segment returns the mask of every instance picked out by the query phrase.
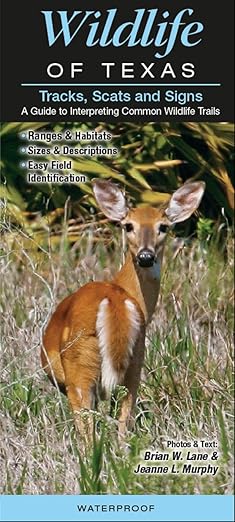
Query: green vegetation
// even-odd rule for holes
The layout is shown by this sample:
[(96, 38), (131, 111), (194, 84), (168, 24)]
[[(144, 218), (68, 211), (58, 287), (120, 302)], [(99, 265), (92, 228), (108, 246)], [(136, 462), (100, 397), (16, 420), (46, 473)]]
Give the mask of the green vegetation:
[[(65, 203), (68, 215), (72, 220), (68, 230), (68, 241), (73, 242), (79, 238), (81, 228), (75, 226), (90, 218), (90, 206), (95, 204), (89, 182), (94, 177), (112, 178), (125, 184), (131, 197), (137, 204), (146, 203), (159, 203), (166, 197), (188, 179), (195, 180), (203, 179), (207, 185), (207, 191), (200, 210), (205, 217), (217, 221), (224, 220), (221, 211), (231, 221), (233, 213), (233, 193), (234, 134), (233, 123), (183, 123), (179, 124), (169, 123), (136, 123), (96, 124), (96, 130), (100, 132), (106, 130), (113, 134), (113, 140), (102, 144), (118, 148), (120, 155), (112, 157), (99, 156), (95, 158), (76, 156), (72, 158), (66, 155), (66, 159), (73, 159), (73, 171), (87, 176), (87, 182), (74, 185), (53, 185), (49, 184), (29, 185), (26, 181), (26, 171), (18, 166), (26, 157), (20, 152), (25, 140), (20, 139), (19, 134), (29, 129), (36, 130), (52, 130), (58, 132), (68, 129), (87, 131), (94, 130), (94, 123), (46, 124), (42, 123), (6, 123), (2, 125), (1, 135), (2, 143), (2, 168), (3, 182), (0, 195), (6, 199), (11, 220), (27, 232), (32, 233), (39, 243), (43, 243), (47, 227), (51, 226), (51, 236), (57, 244), (64, 215)], [(52, 155), (43, 159), (52, 159)], [(48, 143), (43, 145), (48, 147)], [(55, 159), (60, 159), (57, 155)]]
[[(162, 193), (170, 193), (186, 179), (204, 179), (207, 184), (207, 192), (200, 209), (200, 215), (180, 230), (181, 235), (194, 234), (194, 241), (177, 242), (169, 236), (165, 257), (161, 294), (153, 321), (148, 331), (145, 361), (135, 414), (135, 425), (121, 447), (117, 437), (117, 414), (124, 389), (120, 387), (112, 402), (112, 416), (110, 416), (110, 402), (101, 402), (97, 413), (93, 444), (83, 455), (75, 433), (72, 415), (66, 398), (51, 385), (40, 366), (40, 347), (43, 330), (56, 304), (64, 297), (89, 280), (109, 278), (119, 267), (121, 247), (120, 232), (99, 215), (90, 214), (90, 207), (95, 205), (89, 184), (76, 186), (26, 185), (24, 171), (18, 167), (21, 160), (18, 133), (27, 128), (44, 128), (45, 124), (6, 124), (2, 126), (3, 152), (2, 161), (3, 183), (1, 267), (2, 294), (0, 305), (2, 313), (1, 394), (0, 436), (1, 440), (1, 492), (5, 494), (71, 494), (76, 493), (199, 494), (220, 494), (232, 492), (233, 468), (232, 370), (233, 322), (233, 245), (231, 229), (232, 207), (232, 190), (233, 130), (231, 124), (132, 124), (98, 125), (96, 129), (113, 131), (112, 146), (119, 147), (121, 154), (116, 158), (82, 159), (77, 164), (77, 171), (86, 174), (89, 180), (97, 176), (114, 177), (123, 181), (131, 198), (139, 204), (149, 201), (157, 203), (162, 200)], [(138, 475), (133, 473), (145, 450), (162, 451), (168, 439), (179, 440), (218, 440), (219, 470), (215, 477), (192, 475)], [(94, 124), (77, 124), (77, 128), (94, 129)], [(56, 124), (57, 131), (63, 124)]]
[[(58, 256), (41, 252), (40, 260), (34, 261), (28, 249), (22, 249), (22, 256), (19, 261), (17, 251), (5, 244), (5, 255), (2, 259), (3, 279), (3, 295), (1, 305), (4, 317), (2, 331), (2, 376), (1, 380), (2, 402), (1, 426), (2, 450), (2, 493), (9, 494), (107, 493), (231, 493), (233, 472), (232, 459), (233, 424), (232, 419), (232, 329), (233, 317), (232, 300), (233, 270), (232, 263), (224, 261), (213, 242), (196, 241), (172, 260), (171, 240), (167, 247), (161, 297), (148, 336), (145, 364), (135, 415), (135, 429), (129, 433), (122, 448), (118, 443), (115, 420), (121, 388), (113, 404), (113, 418), (109, 416), (110, 402), (101, 402), (96, 417), (96, 431), (92, 448), (83, 455), (75, 434), (72, 416), (66, 399), (48, 381), (40, 367), (39, 352), (42, 330), (56, 301), (89, 279), (89, 269), (84, 277), (84, 263), (92, 263), (89, 254), (84, 254), (85, 236), (78, 260), (75, 251), (61, 248)], [(193, 475), (137, 475), (132, 472), (141, 460), (141, 453), (147, 449), (163, 451), (166, 439), (177, 440), (217, 440), (220, 454), (218, 474), (214, 477)], [(107, 276), (112, 273), (119, 260), (118, 235), (112, 229), (113, 248), (104, 264), (98, 242), (92, 274), (102, 279), (104, 266)], [(228, 256), (233, 245), (229, 236), (227, 242)], [(17, 240), (24, 242), (24, 237), (19, 233)]]

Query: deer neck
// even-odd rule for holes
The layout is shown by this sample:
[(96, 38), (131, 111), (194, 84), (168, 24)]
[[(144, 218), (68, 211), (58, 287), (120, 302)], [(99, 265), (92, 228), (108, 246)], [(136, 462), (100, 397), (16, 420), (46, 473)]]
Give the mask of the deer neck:
[(162, 257), (162, 251), (158, 256), (153, 266), (149, 268), (141, 268), (136, 262), (130, 251), (128, 251), (125, 262), (122, 268), (114, 278), (114, 282), (127, 291), (138, 303), (144, 315), (146, 323), (149, 323), (154, 312), (160, 289), (160, 281)]

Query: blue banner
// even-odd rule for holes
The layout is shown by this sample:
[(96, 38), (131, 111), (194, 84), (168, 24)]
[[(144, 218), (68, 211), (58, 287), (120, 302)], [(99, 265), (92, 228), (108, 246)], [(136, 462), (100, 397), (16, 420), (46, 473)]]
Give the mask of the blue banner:
[(142, 522), (228, 522), (233, 521), (233, 497), (221, 495), (133, 495), (107, 495), (86, 495), (75, 496), (71, 495), (59, 496), (42, 495), (28, 496), (7, 495), (1, 497), (1, 522), (42, 522), (47, 521), (66, 522), (70, 521), (91, 522), (95, 521), (112, 522), (119, 521), (125, 522), (129, 521)]

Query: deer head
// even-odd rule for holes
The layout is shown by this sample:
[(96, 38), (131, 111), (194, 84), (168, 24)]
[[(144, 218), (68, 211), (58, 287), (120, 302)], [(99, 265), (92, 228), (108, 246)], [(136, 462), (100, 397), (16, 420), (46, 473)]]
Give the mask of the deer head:
[(136, 261), (140, 267), (151, 267), (161, 252), (163, 248), (168, 230), (176, 223), (182, 222), (189, 218), (198, 207), (204, 194), (205, 186), (205, 182), (195, 182), (187, 183), (174, 192), (165, 208), (143, 207), (129, 209), (126, 202), (124, 195), (117, 185), (109, 181), (97, 179), (93, 183), (93, 189), (96, 200), (100, 208), (108, 219), (119, 222), (125, 229), (127, 235), (129, 248)]

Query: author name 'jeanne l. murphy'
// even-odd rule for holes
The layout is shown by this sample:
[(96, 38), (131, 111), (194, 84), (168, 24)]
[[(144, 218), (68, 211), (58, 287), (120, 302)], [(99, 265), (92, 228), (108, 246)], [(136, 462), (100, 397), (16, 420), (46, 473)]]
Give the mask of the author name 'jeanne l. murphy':
[(133, 470), (135, 474), (176, 474), (180, 473), (182, 474), (199, 475), (201, 476), (206, 475), (210, 475), (214, 476), (218, 473), (219, 466), (215, 466), (208, 464), (205, 466), (194, 466), (191, 464), (184, 464), (179, 470), (174, 463), (170, 466), (143, 466), (138, 464), (137, 468)]

